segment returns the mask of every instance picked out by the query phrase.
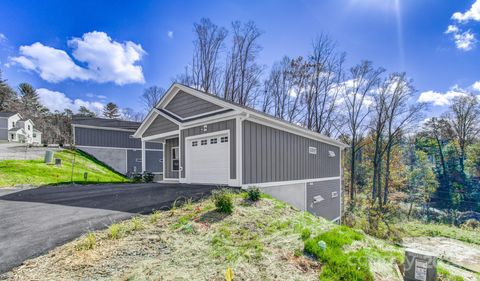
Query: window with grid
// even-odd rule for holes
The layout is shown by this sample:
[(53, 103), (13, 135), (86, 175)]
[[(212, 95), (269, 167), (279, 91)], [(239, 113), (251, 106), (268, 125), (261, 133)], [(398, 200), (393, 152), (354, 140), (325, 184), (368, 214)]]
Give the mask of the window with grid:
[(224, 136), (226, 137), (221, 137), (221, 143), (225, 143), (228, 142), (228, 136)]
[(207, 145), (207, 140), (205, 139), (206, 140), (201, 140), (201, 145)]
[(217, 142), (217, 138), (214, 138), (210, 139), (210, 144), (216, 144)]

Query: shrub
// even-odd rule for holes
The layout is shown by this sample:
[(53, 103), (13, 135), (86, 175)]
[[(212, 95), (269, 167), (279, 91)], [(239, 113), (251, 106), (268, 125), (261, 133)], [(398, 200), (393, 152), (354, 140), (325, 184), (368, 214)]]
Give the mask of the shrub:
[(133, 231), (139, 230), (144, 228), (142, 220), (138, 217), (134, 217), (131, 221), (131, 225), (130, 229)]
[(256, 187), (254, 187), (249, 189), (248, 189), (247, 193), (248, 197), (249, 200), (254, 201), (258, 201), (260, 199), (261, 195), (260, 189)]
[(112, 224), (108, 229), (108, 234), (109, 238), (113, 240), (114, 239), (119, 239), (123, 234), (123, 227), (119, 224)]
[(233, 211), (233, 200), (232, 195), (230, 191), (226, 189), (221, 189), (223, 190), (215, 190), (213, 193), (213, 200), (215, 204), (216, 208), (217, 211), (223, 213), (231, 214)]
[(154, 174), (150, 172), (146, 171), (143, 174), (143, 181), (147, 183), (153, 182), (154, 178)]
[(156, 223), (160, 217), (161, 215), (160, 211), (156, 210), (150, 215), (150, 222), (152, 223)]
[(141, 173), (132, 173), (131, 177), (132, 181), (132, 182), (137, 183), (138, 183), (142, 182), (142, 178), (143, 178)]
[(310, 239), (311, 233), (310, 229), (306, 228), (304, 230), (303, 228), (301, 235), (301, 239), (304, 241), (308, 239), (309, 237)]
[(304, 248), (305, 252), (313, 255), (317, 258), (324, 264), (320, 276), (320, 280), (356, 280), (361, 281), (374, 279), (369, 267), (366, 251), (362, 249), (345, 253), (342, 248), (347, 245), (351, 245), (355, 241), (364, 240), (363, 235), (345, 226), (341, 226), (306, 240)]
[(75, 246), (75, 249), (78, 251), (94, 249), (96, 245), (96, 238), (94, 233), (90, 232), (89, 232), (84, 239)]

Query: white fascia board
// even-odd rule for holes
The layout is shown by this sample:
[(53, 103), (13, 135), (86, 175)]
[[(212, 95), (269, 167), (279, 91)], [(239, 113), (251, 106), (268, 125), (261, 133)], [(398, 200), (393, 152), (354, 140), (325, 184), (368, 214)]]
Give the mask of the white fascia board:
[(242, 188), (246, 189), (250, 187), (263, 187), (280, 186), (296, 184), (299, 184), (311, 182), (315, 182), (333, 180), (339, 180), (340, 176), (336, 177), (329, 177), (321, 178), (305, 179), (288, 181), (270, 182), (256, 183), (242, 184)]
[[(157, 114), (162, 116), (166, 118), (168, 120), (178, 125), (179, 125), (182, 123), (164, 113), (156, 108), (154, 108), (154, 110)], [(168, 112), (170, 112), (169, 110)]]
[(272, 126), (276, 125), (281, 130), (304, 136), (308, 136), (308, 138), (323, 142), (336, 146), (343, 149), (349, 146), (331, 138), (284, 121), (277, 120), (276, 118), (264, 115), (249, 109), (226, 102), (218, 98), (211, 96), (200, 91), (180, 84), (174, 83), (160, 101), (157, 107), (162, 108), (167, 105), (170, 100), (181, 90), (187, 93), (212, 103), (225, 108), (230, 109), (250, 115), (253, 121), (264, 122), (265, 125)]
[(93, 126), (89, 125), (73, 124), (72, 123), (72, 128), (85, 128), (96, 129), (105, 130), (120, 131), (131, 132), (135, 132), (135, 130), (119, 128), (109, 127)]
[(180, 134), (180, 131), (178, 130), (174, 130), (176, 131), (165, 132), (167, 133), (158, 134), (146, 137), (140, 138), (145, 141), (150, 141), (152, 140), (165, 138), (171, 136), (175, 136)]
[(140, 126), (135, 132), (133, 135), (134, 138), (141, 138), (141, 137), (145, 131), (150, 125), (156, 117), (159, 114), (154, 110), (152, 109), (147, 116)]

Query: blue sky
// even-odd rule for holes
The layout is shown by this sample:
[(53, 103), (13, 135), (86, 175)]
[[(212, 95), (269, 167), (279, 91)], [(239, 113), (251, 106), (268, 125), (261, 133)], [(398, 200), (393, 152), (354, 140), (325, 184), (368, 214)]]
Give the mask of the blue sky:
[(440, 113), (445, 109), (452, 97), (480, 88), (479, 64), (480, 52), (476, 41), (480, 31), (480, 0), (456, 1), (434, 0), (383, 0), (227, 1), (34, 1), (5, 0), (0, 2), (0, 68), (12, 86), (26, 81), (41, 89), (42, 98), (53, 108), (62, 106), (75, 109), (82, 104), (92, 108), (99, 107), (107, 101), (113, 101), (121, 106), (141, 110), (139, 97), (147, 86), (156, 85), (168, 88), (173, 77), (182, 72), (192, 57), (193, 23), (206, 16), (216, 24), (227, 27), (235, 20), (254, 20), (263, 32), (259, 43), (263, 48), (260, 54), (260, 63), (268, 67), (285, 55), (296, 56), (308, 54), (314, 37), (323, 32), (329, 34), (338, 44), (339, 50), (346, 52), (348, 67), (366, 58), (391, 72), (404, 71), (413, 79), (420, 98), (431, 104), (430, 113)]

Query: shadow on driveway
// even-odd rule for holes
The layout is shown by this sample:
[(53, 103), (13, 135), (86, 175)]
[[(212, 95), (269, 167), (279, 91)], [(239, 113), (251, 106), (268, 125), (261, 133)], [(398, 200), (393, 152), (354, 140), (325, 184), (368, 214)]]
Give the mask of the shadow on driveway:
[(85, 185), (46, 187), (24, 190), (0, 196), (0, 200), (42, 203), (69, 206), (101, 209), (124, 212), (146, 214), (156, 210), (169, 209), (176, 200), (181, 201), (189, 198), (197, 200), (210, 194), (212, 190), (216, 188), (216, 186), (169, 183), (145, 183), (143, 184), (117, 184)]

